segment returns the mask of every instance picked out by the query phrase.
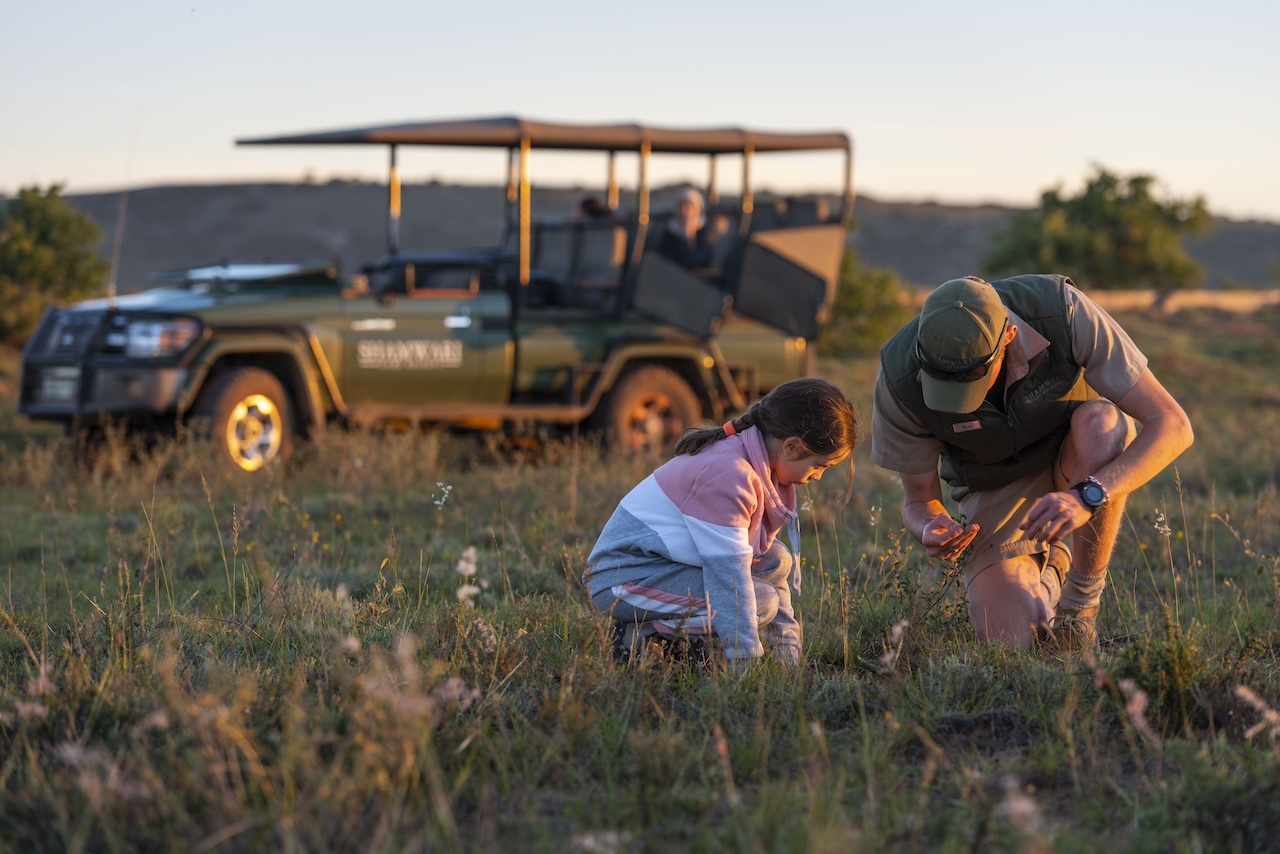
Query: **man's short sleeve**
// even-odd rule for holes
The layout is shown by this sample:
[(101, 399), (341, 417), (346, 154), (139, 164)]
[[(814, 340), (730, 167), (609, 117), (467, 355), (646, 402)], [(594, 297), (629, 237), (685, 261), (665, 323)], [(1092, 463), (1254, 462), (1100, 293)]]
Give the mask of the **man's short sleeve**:
[(874, 389), (874, 399), (872, 421), (872, 461), (878, 466), (894, 471), (913, 474), (937, 471), (942, 442), (926, 430), (901, 404), (888, 387), (880, 368), (877, 373)]
[(1147, 368), (1147, 359), (1125, 331), (1102, 307), (1076, 288), (1068, 286), (1066, 293), (1068, 305), (1074, 307), (1072, 318), (1072, 340), (1073, 358), (1085, 369), (1085, 378), (1091, 388), (1114, 403), (1130, 391)]

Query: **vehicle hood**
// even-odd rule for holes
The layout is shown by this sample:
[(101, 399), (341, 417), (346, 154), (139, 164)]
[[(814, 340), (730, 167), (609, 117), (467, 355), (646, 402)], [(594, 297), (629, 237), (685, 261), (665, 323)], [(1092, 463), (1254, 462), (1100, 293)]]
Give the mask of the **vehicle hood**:
[[(115, 300), (115, 307), (122, 311), (164, 312), (185, 313), (206, 309), (218, 304), (222, 301), (210, 291), (198, 291), (187, 288), (176, 288), (162, 287), (119, 296)], [(109, 299), (104, 298), (78, 302), (73, 308), (83, 310), (104, 310), (110, 307)]]
[[(341, 289), (333, 282), (314, 284), (288, 284), (276, 283), (221, 283), (215, 286), (202, 283), (184, 287), (159, 287), (119, 296), (115, 300), (115, 308), (119, 311), (170, 313), (193, 313), (219, 306), (244, 305), (275, 301), (296, 297), (311, 297), (328, 294), (337, 295)], [(73, 308), (83, 310), (105, 310), (111, 307), (106, 298), (78, 302)]]

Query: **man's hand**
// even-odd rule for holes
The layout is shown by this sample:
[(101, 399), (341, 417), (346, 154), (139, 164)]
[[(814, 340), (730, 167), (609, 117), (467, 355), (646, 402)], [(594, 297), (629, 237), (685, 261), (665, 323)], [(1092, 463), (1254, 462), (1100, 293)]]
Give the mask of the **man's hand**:
[(1093, 514), (1073, 491), (1048, 493), (1037, 500), (1021, 523), (1020, 528), (1028, 539), (1050, 543), (1060, 541), (1076, 530), (1089, 523)]
[(921, 541), (929, 555), (935, 559), (951, 561), (957, 559), (972, 542), (979, 532), (979, 526), (972, 523), (966, 526), (961, 526), (947, 513), (940, 513), (924, 527)]

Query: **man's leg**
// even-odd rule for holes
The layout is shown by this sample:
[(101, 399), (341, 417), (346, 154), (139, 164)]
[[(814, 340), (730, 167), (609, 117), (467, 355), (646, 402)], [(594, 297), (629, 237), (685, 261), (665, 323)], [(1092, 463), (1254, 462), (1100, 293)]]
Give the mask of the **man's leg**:
[(1050, 589), (1043, 583), (1044, 553), (1012, 556), (971, 574), (966, 582), (966, 592), (972, 623), (979, 639), (1003, 642), (1025, 650), (1049, 623), (1056, 591)]
[[(1099, 602), (1106, 582), (1106, 572), (1122, 520), (1125, 497), (1113, 497), (1095, 513), (1091, 521), (1073, 534), (1072, 562), (1064, 583), (1055, 619), (1055, 629), (1065, 629), (1067, 637), (1058, 639), (1073, 645), (1091, 645), (1096, 639), (1095, 625)], [(1097, 399), (1078, 408), (1072, 418), (1070, 432), (1060, 455), (1057, 488), (1066, 489), (1093, 474), (1117, 457), (1133, 440), (1136, 434), (1136, 423), (1109, 400)]]
[(1001, 487), (979, 492), (966, 492), (957, 496), (962, 519), (980, 525), (980, 533), (963, 560), (966, 591), (975, 632), (981, 638), (1001, 641), (1022, 648), (1029, 647), (1034, 636), (1047, 632), (1059, 596), (1060, 575), (1046, 569), (1048, 561), (1066, 565), (1066, 550), (1026, 538), (1020, 524), (1031, 505), (1043, 495), (1054, 490), (1055, 468), (1047, 467), (1041, 471)]

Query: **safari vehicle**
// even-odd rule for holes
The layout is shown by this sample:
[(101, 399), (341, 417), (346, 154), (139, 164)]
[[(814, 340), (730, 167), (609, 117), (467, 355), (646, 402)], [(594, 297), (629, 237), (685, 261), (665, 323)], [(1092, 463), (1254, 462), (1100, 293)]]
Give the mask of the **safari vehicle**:
[[(432, 423), (487, 430), (540, 424), (600, 428), (614, 441), (634, 449), (669, 445), (686, 426), (738, 411), (779, 383), (810, 371), (812, 347), (831, 309), (852, 205), (852, 148), (844, 132), (770, 133), (736, 129), (671, 129), (630, 125), (571, 125), (498, 118), (406, 124), (238, 141), (246, 145), (386, 145), (390, 153), (388, 255), (351, 276), (331, 264), (229, 264), (164, 273), (154, 289), (49, 311), (24, 351), (20, 411), (31, 417), (88, 426), (109, 418), (157, 428), (189, 422), (205, 431), (235, 465), (249, 472), (289, 456), (296, 440), (324, 423)], [(489, 249), (425, 253), (400, 250), (398, 147), (409, 145), (507, 148), (507, 199), (502, 243)], [(711, 268), (691, 272), (653, 251), (666, 221), (651, 214), (650, 158), (663, 153), (706, 155), (709, 163), (708, 214), (720, 231)], [(606, 215), (584, 220), (534, 220), (528, 157), (535, 147), (607, 154)], [(757, 202), (750, 179), (754, 157), (787, 150), (843, 152), (843, 189), (835, 194)], [(616, 154), (636, 153), (639, 171), (634, 210), (620, 210)], [(741, 158), (742, 190), (732, 201), (719, 198), (716, 183), (717, 161), (726, 155)]]

